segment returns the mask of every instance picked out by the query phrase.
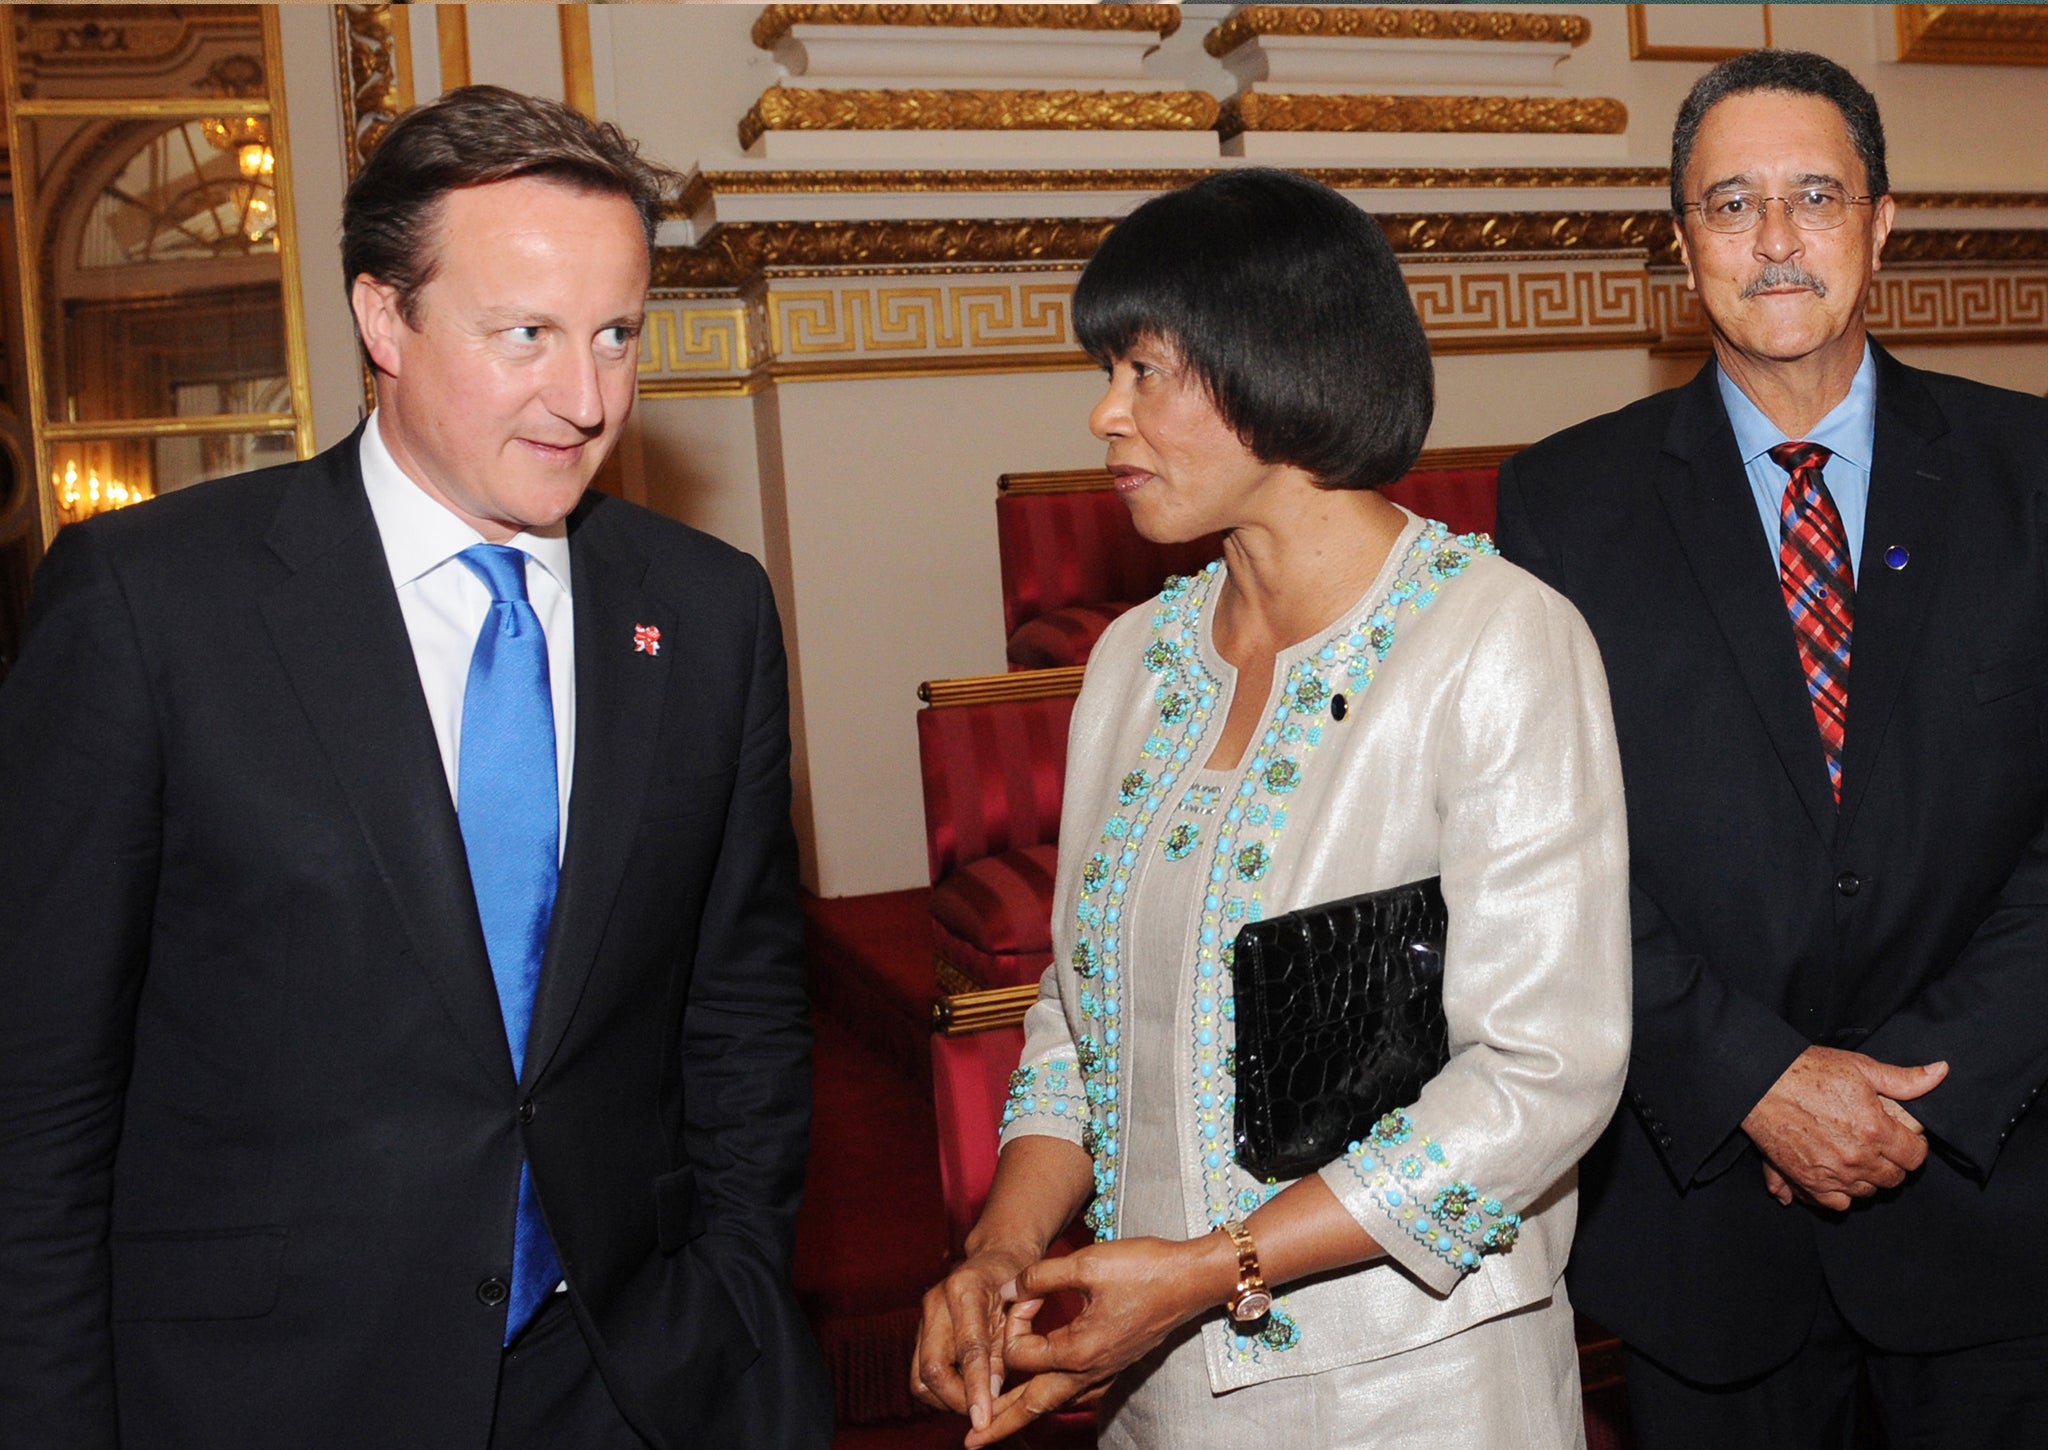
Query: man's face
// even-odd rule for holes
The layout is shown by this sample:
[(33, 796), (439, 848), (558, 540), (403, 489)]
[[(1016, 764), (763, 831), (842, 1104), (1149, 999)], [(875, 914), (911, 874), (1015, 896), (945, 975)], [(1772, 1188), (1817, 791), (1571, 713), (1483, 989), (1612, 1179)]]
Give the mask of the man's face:
[(650, 261), (637, 209), (623, 197), (582, 191), (550, 179), (520, 178), (453, 191), (442, 200), (432, 243), (438, 270), (418, 294), (414, 326), (400, 313), (395, 292), (374, 279), (359, 276), (352, 299), (365, 345), (384, 375), (378, 379), (380, 432), (406, 475), (493, 542), (555, 527), (573, 509), (613, 446), (632, 406)]
[[(1794, 226), (1780, 201), (1766, 202), (1761, 220), (1748, 232), (1720, 233), (1707, 229), (1697, 211), (1687, 210), (1678, 235), (1690, 287), (1697, 292), (1722, 346), (1760, 363), (1786, 363), (1853, 350), (1860, 358), (1863, 342), (1863, 303), (1893, 217), (1894, 203), (1886, 196), (1873, 205), (1852, 205), (1841, 227), (1814, 231)], [(1684, 199), (1697, 203), (1734, 190), (1781, 198), (1814, 186), (1834, 186), (1853, 198), (1868, 193), (1868, 175), (1838, 108), (1822, 97), (1765, 91), (1732, 96), (1713, 105), (1704, 118), (1686, 168)]]

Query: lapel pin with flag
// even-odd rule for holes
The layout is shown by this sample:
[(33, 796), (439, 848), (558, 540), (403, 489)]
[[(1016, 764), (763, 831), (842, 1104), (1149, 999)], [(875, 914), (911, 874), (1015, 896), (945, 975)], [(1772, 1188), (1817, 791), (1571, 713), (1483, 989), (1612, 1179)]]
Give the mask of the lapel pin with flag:
[(645, 652), (651, 656), (659, 654), (661, 633), (657, 627), (645, 625), (636, 625), (633, 638), (635, 652)]

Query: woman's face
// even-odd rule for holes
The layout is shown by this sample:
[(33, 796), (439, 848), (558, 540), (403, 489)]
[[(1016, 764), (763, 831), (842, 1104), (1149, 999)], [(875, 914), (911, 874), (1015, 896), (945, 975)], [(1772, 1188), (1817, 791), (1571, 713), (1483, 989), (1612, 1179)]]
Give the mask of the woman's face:
[(1177, 348), (1156, 338), (1142, 337), (1112, 367), (1104, 397), (1090, 415), (1090, 430), (1108, 445), (1106, 464), (1141, 536), (1158, 543), (1178, 543), (1254, 521), (1261, 505), (1278, 490), (1268, 487), (1286, 468), (1260, 461), (1222, 418), (1204, 386), (1186, 368)]

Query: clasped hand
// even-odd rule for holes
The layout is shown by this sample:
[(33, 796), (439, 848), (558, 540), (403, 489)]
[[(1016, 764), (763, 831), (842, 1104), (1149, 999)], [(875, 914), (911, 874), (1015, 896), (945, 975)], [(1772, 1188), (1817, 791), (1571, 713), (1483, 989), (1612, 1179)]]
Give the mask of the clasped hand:
[(1801, 1201), (1830, 1210), (1848, 1210), (1853, 1201), (1896, 1186), (1923, 1164), (1929, 1150), (1921, 1123), (1900, 1104), (1920, 1097), (1941, 1083), (1949, 1070), (1946, 1061), (1912, 1067), (1889, 1065), (1860, 1053), (1813, 1045), (1798, 1056), (1741, 1124), (1762, 1155), (1766, 1189), (1783, 1204)]
[[(999, 1441), (1052, 1410), (1099, 1392), (1121, 1371), (1160, 1343), (1176, 1326), (1223, 1299), (1210, 1282), (1222, 1271), (1234, 1282), (1234, 1256), (1225, 1270), (1210, 1237), (1180, 1244), (1152, 1237), (1119, 1240), (1020, 1265), (1015, 1252), (989, 1251), (971, 1257), (926, 1295), (911, 1388), (923, 1402), (969, 1416), (972, 1427), (964, 1443), (971, 1450)], [(1040, 1335), (1034, 1323), (1048, 1295), (1071, 1290), (1083, 1299), (1083, 1310), (1073, 1321)], [(1004, 1379), (1013, 1372), (1030, 1376), (1005, 1390)]]

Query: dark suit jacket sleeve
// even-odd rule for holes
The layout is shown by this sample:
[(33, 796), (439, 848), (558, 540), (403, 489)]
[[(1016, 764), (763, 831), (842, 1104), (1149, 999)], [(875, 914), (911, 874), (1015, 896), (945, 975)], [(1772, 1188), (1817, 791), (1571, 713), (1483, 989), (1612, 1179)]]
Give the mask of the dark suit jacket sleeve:
[[(1701, 955), (1679, 937), (1653, 899), (1636, 883), (1631, 890), (1634, 979), (1634, 1032), (1625, 1098), (1641, 1118), (1673, 1178), (1681, 1187), (1715, 1177), (1736, 1161), (1749, 1140), (1739, 1131), (1742, 1120), (1809, 1043), (1804, 1036), (1761, 1001), (1733, 986)], [(1510, 459), (1501, 467), (1497, 540), (1504, 555), (1570, 598), (1574, 579), (1563, 550), (1545, 534), (1541, 512)]]
[(703, 916), (684, 1023), (685, 1145), (706, 1198), (707, 1232), (750, 1246), (779, 1279), (786, 1280), (794, 1252), (794, 1224), (807, 1150), (810, 1111), (809, 1028), (790, 801), (788, 706), (785, 660), (779, 621), (765, 575), (755, 565), (754, 633), (741, 754), (720, 852)]
[(111, 1446), (116, 1442), (108, 1250), (112, 1170), (145, 964), (159, 853), (161, 773), (156, 719), (128, 602), (89, 524), (60, 535), (39, 573), (25, 651), (0, 696), (0, 1306), (0, 1439), (11, 1446)]
[(2029, 844), (1982, 923), (1952, 965), (1860, 1045), (1860, 1050), (1884, 1062), (1909, 1066), (1946, 1060), (1949, 1074), (1935, 1090), (1905, 1105), (1949, 1154), (1980, 1179), (1988, 1178), (2005, 1142), (2048, 1078), (2048, 889), (2048, 825)]

